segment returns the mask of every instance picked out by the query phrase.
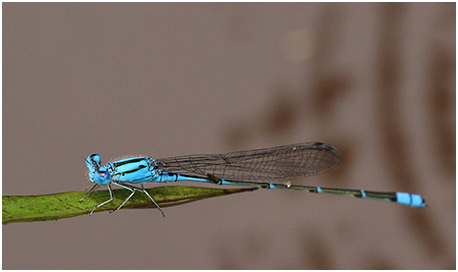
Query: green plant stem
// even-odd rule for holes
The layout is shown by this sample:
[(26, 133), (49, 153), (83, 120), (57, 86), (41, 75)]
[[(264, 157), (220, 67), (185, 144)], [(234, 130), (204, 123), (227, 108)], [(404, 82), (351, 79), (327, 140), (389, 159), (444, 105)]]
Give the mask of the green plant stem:
[[(109, 194), (107, 190), (102, 190), (98, 191), (93, 191), (87, 198), (80, 202), (80, 200), (88, 192), (68, 192), (44, 195), (20, 196), (2, 196), (2, 223), (5, 224), (19, 222), (45, 221), (73, 217), (80, 215), (89, 214), (95, 206), (109, 199)], [(171, 206), (180, 205), (207, 198), (255, 190), (257, 188), (228, 189), (179, 186), (168, 186), (146, 189), (156, 202), (163, 208)], [(114, 198), (112, 201), (96, 209), (95, 212), (99, 212), (116, 209), (130, 194), (129, 190), (119, 189), (113, 190)], [(140, 192), (136, 192), (132, 198), (124, 205), (122, 209), (129, 208), (156, 208), (151, 201), (146, 195)], [(159, 213), (157, 217), (162, 217)]]

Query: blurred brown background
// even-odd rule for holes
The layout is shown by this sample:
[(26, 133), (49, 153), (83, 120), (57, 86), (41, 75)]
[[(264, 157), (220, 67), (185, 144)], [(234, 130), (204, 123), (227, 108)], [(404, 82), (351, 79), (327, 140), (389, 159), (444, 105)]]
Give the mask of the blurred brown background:
[(264, 190), (206, 200), (166, 209), (165, 219), (155, 210), (123, 210), (113, 215), (103, 213), (50, 222), (3, 225), (3, 269), (456, 269), (455, 96), (455, 3), (359, 4), (332, 3), (258, 4), (86, 3), (4, 3), (3, 8), (3, 195), (29, 195), (81, 190), (89, 185), (84, 160), (92, 152), (100, 153), (104, 162), (121, 155), (142, 154), (159, 157), (199, 153), (216, 153), (309, 141), (322, 141), (336, 146), (344, 154), (341, 166), (333, 172), (299, 181), (303, 184), (386, 191), (404, 191), (422, 194), (430, 207), (420, 210), (388, 203), (298, 192)]

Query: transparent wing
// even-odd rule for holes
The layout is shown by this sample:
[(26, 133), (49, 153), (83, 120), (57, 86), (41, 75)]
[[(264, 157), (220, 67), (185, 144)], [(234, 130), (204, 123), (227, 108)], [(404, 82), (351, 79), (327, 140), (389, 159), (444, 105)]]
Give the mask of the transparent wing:
[(317, 142), (312, 143), (304, 143), (261, 149), (233, 152), (222, 154), (187, 155), (160, 159), (155, 159), (159, 169), (171, 173), (175, 173), (188, 176), (201, 178), (222, 179), (229, 181), (273, 182), (280, 181), (285, 181), (296, 178), (315, 175), (328, 171), (337, 167), (341, 158), (339, 151), (330, 145)]

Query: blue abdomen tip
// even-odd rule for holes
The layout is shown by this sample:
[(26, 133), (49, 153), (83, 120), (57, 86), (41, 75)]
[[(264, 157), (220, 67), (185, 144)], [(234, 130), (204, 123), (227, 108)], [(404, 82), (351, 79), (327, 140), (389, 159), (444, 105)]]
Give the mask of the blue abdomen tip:
[(419, 208), (427, 207), (426, 206), (426, 204), (423, 198), (419, 195), (401, 192), (397, 192), (399, 193), (396, 193), (397, 197), (397, 202), (404, 205), (408, 205), (412, 207)]

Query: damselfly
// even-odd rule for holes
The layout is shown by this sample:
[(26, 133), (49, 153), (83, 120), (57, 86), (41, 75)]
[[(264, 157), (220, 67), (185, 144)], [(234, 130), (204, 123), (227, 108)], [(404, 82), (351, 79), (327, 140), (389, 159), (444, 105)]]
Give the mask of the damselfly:
[[(89, 169), (89, 180), (95, 184), (81, 201), (87, 197), (96, 187), (107, 185), (110, 196), (108, 200), (94, 207), (90, 214), (99, 207), (109, 202), (113, 199), (111, 183), (132, 192), (114, 212), (118, 211), (138, 190), (147, 195), (164, 217), (164, 212), (143, 187), (143, 183), (154, 182), (196, 181), (222, 185), (238, 185), (255, 187), (267, 189), (278, 189), (299, 190), (314, 193), (322, 193), (388, 201), (419, 208), (425, 207), (426, 203), (420, 195), (402, 192), (382, 192), (362, 190), (330, 188), (310, 186), (291, 185), (290, 180), (319, 174), (328, 171), (337, 167), (341, 159), (341, 155), (339, 151), (330, 145), (317, 142), (312, 143), (302, 143), (269, 148), (218, 154), (189, 155), (157, 159), (146, 157), (132, 157), (101, 165), (101, 156), (95, 153), (88, 156), (86, 164)], [(135, 185), (140, 184), (141, 188)]]

